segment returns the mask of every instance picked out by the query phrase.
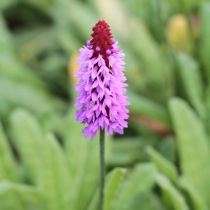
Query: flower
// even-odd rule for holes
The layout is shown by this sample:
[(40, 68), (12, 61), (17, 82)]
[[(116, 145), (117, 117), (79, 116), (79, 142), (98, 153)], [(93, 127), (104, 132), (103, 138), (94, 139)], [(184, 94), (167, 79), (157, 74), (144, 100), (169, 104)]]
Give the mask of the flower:
[(79, 94), (74, 106), (80, 106), (80, 109), (76, 111), (76, 120), (84, 124), (89, 124), (83, 130), (84, 135), (86, 138), (90, 136), (91, 141), (98, 132), (103, 129), (107, 129), (107, 134), (111, 135), (115, 132), (123, 135), (123, 129), (127, 127), (128, 112), (129, 112), (126, 106), (130, 104), (127, 100), (126, 93), (126, 88), (127, 84), (125, 83), (126, 79), (123, 72), (125, 63), (123, 60), (124, 55), (118, 46), (118, 42), (112, 38), (109, 26), (104, 20), (99, 20), (97, 24), (93, 28), (92, 39), (87, 41), (86, 46), (80, 49), (80, 55), (78, 61), (80, 68), (74, 76), (80, 80), (74, 89), (79, 92)]

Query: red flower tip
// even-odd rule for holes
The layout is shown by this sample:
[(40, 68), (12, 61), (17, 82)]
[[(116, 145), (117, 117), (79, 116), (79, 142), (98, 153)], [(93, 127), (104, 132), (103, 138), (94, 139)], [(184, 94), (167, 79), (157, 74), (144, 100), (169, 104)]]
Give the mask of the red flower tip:
[(93, 37), (91, 41), (92, 47), (93, 51), (94, 49), (94, 55), (92, 55), (98, 57), (98, 54), (102, 55), (105, 59), (105, 61), (108, 53), (108, 55), (110, 54), (113, 47), (112, 46), (113, 42), (112, 41), (112, 34), (111, 34), (109, 25), (102, 19), (100, 19), (96, 25), (92, 28), (93, 32), (91, 35)]

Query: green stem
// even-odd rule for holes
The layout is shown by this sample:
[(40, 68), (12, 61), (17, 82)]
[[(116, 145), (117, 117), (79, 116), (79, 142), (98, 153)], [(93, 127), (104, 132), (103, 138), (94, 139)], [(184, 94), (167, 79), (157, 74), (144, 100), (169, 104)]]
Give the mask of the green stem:
[(105, 129), (104, 129), (100, 131), (100, 191), (99, 200), (100, 198), (99, 205), (99, 210), (103, 210), (104, 208), (103, 209), (104, 203), (104, 193), (105, 177), (105, 172), (106, 174), (105, 169)]

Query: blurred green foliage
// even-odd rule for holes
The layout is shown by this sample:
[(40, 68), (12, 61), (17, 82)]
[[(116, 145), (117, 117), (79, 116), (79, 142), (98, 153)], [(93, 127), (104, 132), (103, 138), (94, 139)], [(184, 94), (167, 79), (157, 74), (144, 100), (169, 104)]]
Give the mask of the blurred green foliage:
[(210, 38), (210, 1), (203, 0), (80, 0), (0, 0), (0, 117), (1, 121), (0, 132), (0, 210), (97, 210), (98, 203), (99, 155), (98, 136), (91, 142), (84, 138), (81, 131), (83, 126), (76, 122), (73, 104), (76, 96), (73, 88), (77, 81), (73, 76), (78, 67), (76, 63), (79, 48), (83, 46), (90, 37), (92, 27), (101, 17), (108, 22), (115, 38), (126, 55), (126, 75), (129, 86), (127, 94), (131, 103), (130, 108), (129, 128), (125, 130), (124, 136), (115, 135), (106, 139), (106, 159), (107, 171), (104, 209), (110, 210), (210, 210), (210, 139)]

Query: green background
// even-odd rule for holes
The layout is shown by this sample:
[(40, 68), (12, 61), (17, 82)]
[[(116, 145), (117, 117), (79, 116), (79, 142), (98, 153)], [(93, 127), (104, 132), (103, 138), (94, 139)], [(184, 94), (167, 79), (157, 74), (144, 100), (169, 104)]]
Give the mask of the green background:
[(104, 210), (210, 210), (210, 204), (210, 56), (210, 2), (206, 0), (63, 0), (0, 0), (0, 175), (0, 210), (98, 210), (99, 153), (98, 136), (92, 141), (83, 137), (82, 130), (84, 126), (75, 121), (75, 109), (73, 105), (77, 95), (74, 90), (76, 79), (72, 76), (78, 68), (76, 62), (79, 50), (90, 37), (92, 27), (102, 18), (110, 25), (114, 37), (125, 54), (127, 81), (129, 85), (127, 94), (131, 103), (129, 107), (130, 112), (129, 125), (123, 136), (116, 135), (106, 138), (106, 166), (107, 171)]

